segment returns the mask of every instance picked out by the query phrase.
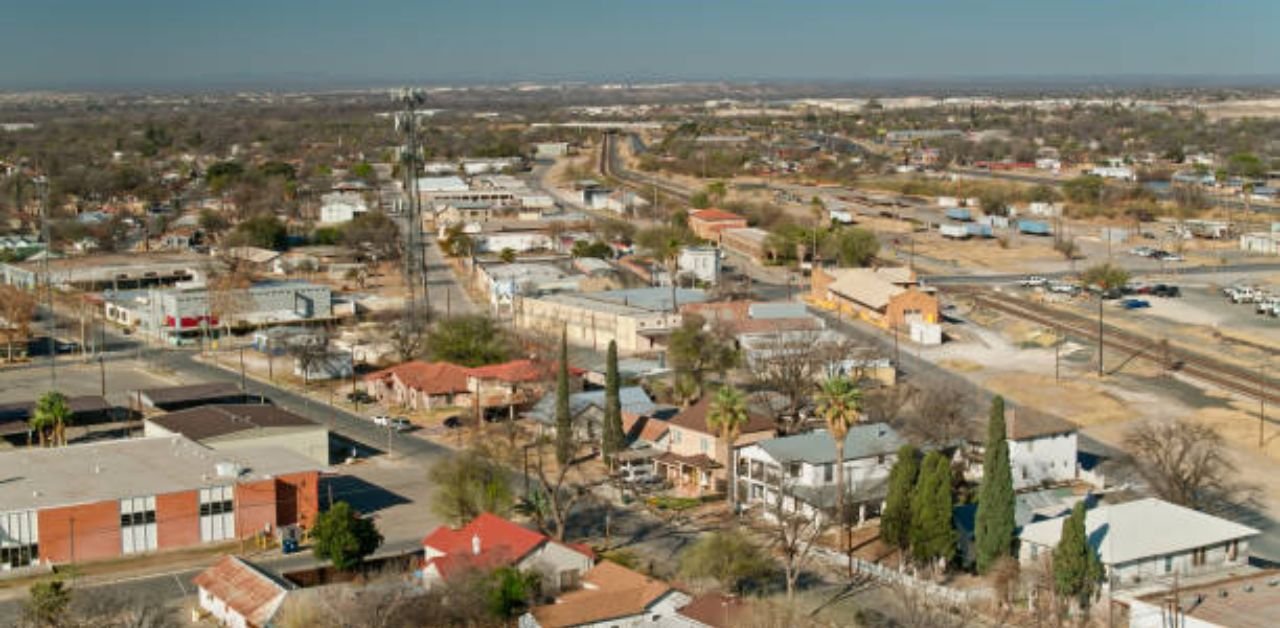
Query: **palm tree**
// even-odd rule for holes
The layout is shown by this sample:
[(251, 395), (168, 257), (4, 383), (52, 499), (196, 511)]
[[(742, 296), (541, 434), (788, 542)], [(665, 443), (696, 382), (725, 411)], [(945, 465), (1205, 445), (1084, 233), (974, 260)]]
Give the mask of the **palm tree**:
[(35, 410), (30, 418), (29, 425), (32, 431), (36, 432), (41, 446), (66, 444), (65, 427), (70, 422), (71, 412), (64, 394), (54, 391), (46, 392), (38, 401)]
[[(833, 439), (836, 451), (835, 467), (837, 517), (841, 530), (841, 541), (843, 550), (848, 554), (849, 546), (849, 531), (846, 525), (845, 506), (844, 467), (843, 469), (845, 440), (850, 428), (861, 419), (862, 391), (853, 380), (845, 376), (836, 376), (824, 380), (817, 396), (817, 413), (826, 423), (829, 433)], [(852, 557), (849, 553), (850, 571), (852, 567)]]
[(736, 461), (732, 458), (735, 451), (734, 444), (749, 419), (744, 395), (731, 385), (724, 385), (717, 392), (710, 404), (706, 418), (707, 428), (716, 432), (725, 449), (724, 459), (729, 469), (729, 481), (728, 492), (731, 511), (736, 504)]

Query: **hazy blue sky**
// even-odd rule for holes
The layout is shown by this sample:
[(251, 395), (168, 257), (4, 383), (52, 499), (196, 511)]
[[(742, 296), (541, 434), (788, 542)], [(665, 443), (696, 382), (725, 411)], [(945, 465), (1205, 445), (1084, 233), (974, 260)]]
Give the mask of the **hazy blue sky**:
[(15, 87), (262, 81), (479, 81), (531, 79), (647, 80), (659, 78), (801, 79), (918, 78), (1025, 75), (1280, 75), (1280, 3), (1275, 0), (860, 0), (827, 1), (773, 0), (363, 0), (9, 0), (0, 15), (0, 86)]

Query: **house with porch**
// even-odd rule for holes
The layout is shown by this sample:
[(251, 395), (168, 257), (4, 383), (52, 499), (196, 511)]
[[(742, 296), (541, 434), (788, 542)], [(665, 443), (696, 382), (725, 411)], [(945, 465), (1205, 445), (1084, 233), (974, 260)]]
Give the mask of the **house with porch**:
[(416, 409), (426, 410), (452, 406), (465, 406), (471, 403), (471, 390), (468, 385), (469, 368), (445, 362), (432, 363), (415, 360), (374, 372), (365, 377), (366, 391), (380, 402)]
[(843, 460), (837, 463), (835, 441), (827, 430), (822, 430), (765, 440), (743, 448), (737, 458), (737, 479), (740, 502), (750, 507), (757, 507), (767, 515), (779, 507), (779, 491), (783, 491), (781, 508), (787, 512), (800, 512), (810, 517), (822, 517), (834, 507), (836, 500), (836, 472), (843, 472), (846, 491), (854, 498), (848, 501), (849, 512), (856, 512), (858, 523), (879, 513), (881, 504), (887, 493), (888, 476), (897, 458), (897, 450), (907, 441), (885, 422), (854, 425), (845, 436)]
[(667, 423), (666, 450), (655, 459), (659, 476), (665, 478), (679, 492), (697, 495), (722, 492), (727, 489), (727, 470), (731, 457), (740, 449), (774, 437), (776, 433), (776, 423), (773, 414), (753, 403), (748, 403), (748, 420), (733, 443), (724, 443), (717, 432), (707, 425), (707, 416), (711, 407), (712, 395), (704, 395), (698, 402), (680, 411)]

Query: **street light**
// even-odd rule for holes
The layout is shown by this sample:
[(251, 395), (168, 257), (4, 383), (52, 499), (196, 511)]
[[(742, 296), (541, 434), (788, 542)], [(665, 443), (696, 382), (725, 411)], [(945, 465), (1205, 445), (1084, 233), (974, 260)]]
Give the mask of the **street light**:
[(56, 353), (56, 319), (54, 311), (52, 281), (50, 266), (50, 258), (52, 254), (52, 245), (49, 221), (49, 179), (41, 174), (32, 180), (40, 199), (41, 237), (44, 242), (45, 247), (42, 258), (42, 272), (44, 276), (46, 292), (46, 306), (49, 318), (47, 328), (48, 335), (47, 344), (49, 355), (50, 377), (50, 390), (57, 390)]

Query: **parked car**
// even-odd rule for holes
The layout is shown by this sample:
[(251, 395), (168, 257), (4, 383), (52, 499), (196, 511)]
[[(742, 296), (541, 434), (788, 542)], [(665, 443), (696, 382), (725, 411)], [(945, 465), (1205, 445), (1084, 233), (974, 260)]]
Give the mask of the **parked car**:
[(358, 403), (369, 404), (373, 403), (377, 400), (365, 391), (358, 390), (347, 394), (347, 401), (354, 403)]
[(1026, 277), (1023, 279), (1018, 281), (1018, 285), (1024, 287), (1038, 287), (1046, 285), (1048, 281), (1045, 277), (1032, 275)]
[(1141, 309), (1150, 307), (1150, 303), (1146, 300), (1142, 299), (1125, 299), (1119, 302), (1124, 309), (1129, 310)]
[(392, 421), (392, 417), (385, 415), (376, 415), (372, 417), (373, 423), (378, 426), (385, 427), (389, 427)]
[(1145, 257), (1149, 257), (1156, 251), (1152, 247), (1146, 246), (1139, 246), (1133, 248), (1129, 250), (1129, 253), (1136, 256)]
[(1139, 282), (1137, 283), (1131, 283), (1125, 286), (1124, 290), (1126, 294), (1149, 294), (1153, 293), (1154, 287), (1150, 284)]
[(413, 428), (413, 424), (409, 422), (406, 418), (398, 417), (390, 420), (388, 427), (393, 430), (398, 432), (402, 432), (410, 430)]
[(1060, 281), (1048, 282), (1048, 290), (1055, 293), (1075, 295), (1080, 291), (1080, 288), (1072, 283)]
[(1158, 297), (1169, 298), (1177, 298), (1181, 296), (1180, 288), (1176, 285), (1162, 284), (1158, 284), (1151, 289), (1150, 294)]
[(1228, 296), (1233, 303), (1242, 303), (1253, 302), (1259, 292), (1254, 288), (1245, 286), (1234, 287), (1228, 292)]

